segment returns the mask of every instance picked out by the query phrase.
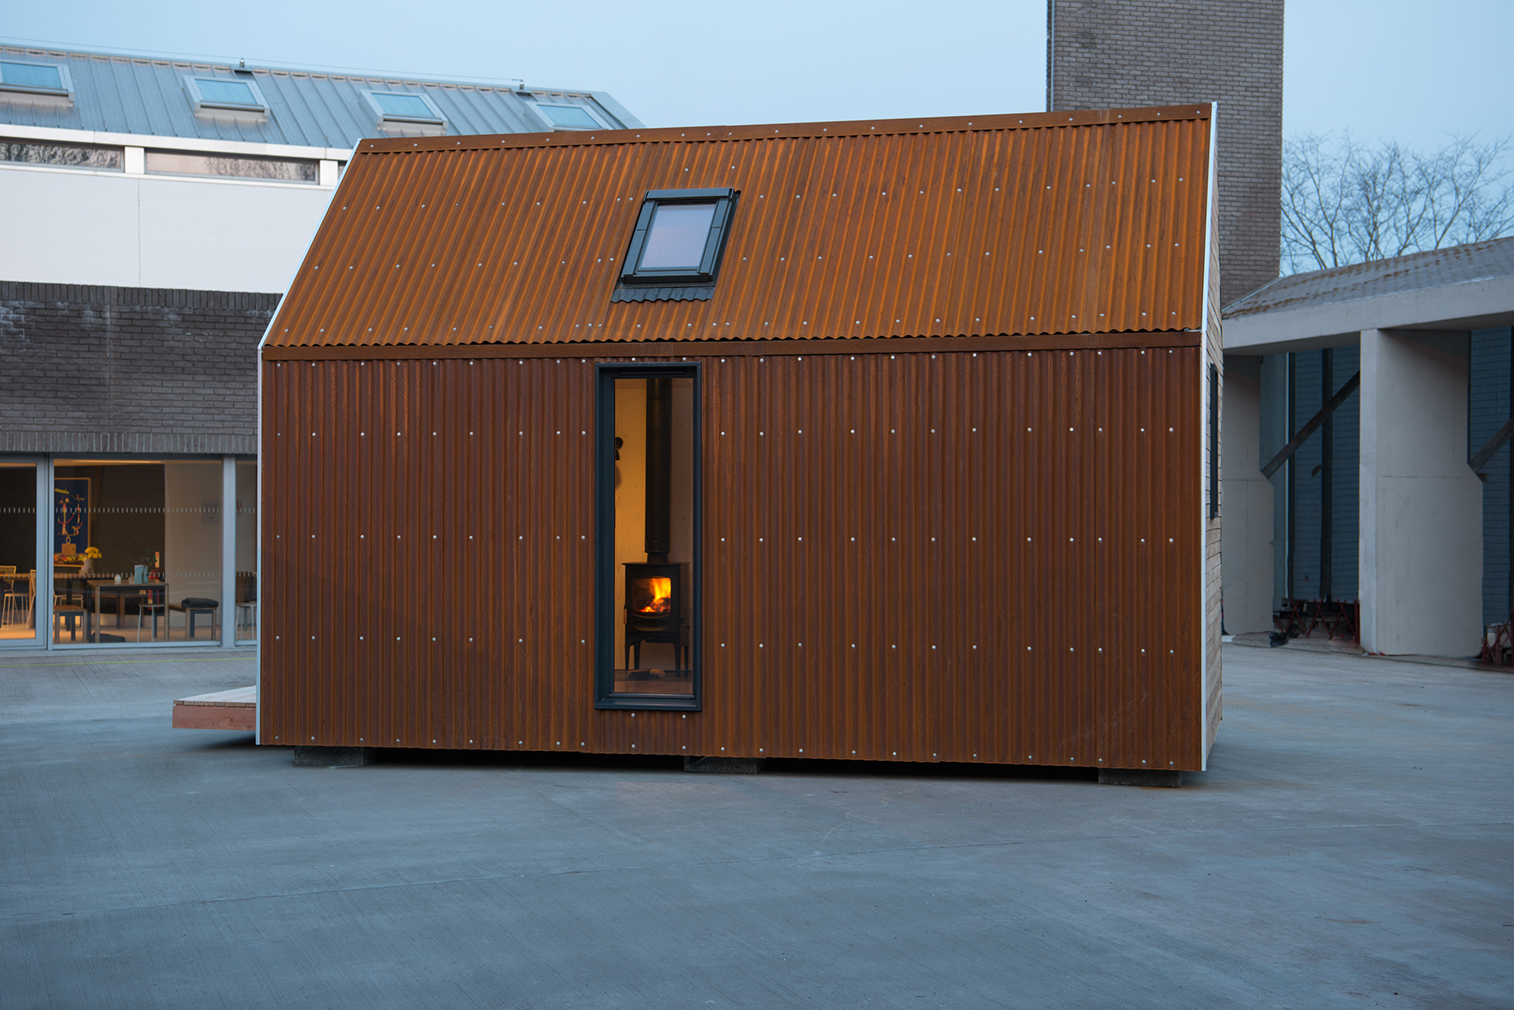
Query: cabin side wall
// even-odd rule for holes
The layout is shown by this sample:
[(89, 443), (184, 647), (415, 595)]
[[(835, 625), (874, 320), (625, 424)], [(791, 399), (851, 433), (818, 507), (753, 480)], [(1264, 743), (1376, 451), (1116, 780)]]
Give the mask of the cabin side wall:
[[(1221, 324), (1221, 265), (1217, 192), (1217, 157), (1212, 143), (1210, 150), (1210, 192), (1206, 243), (1208, 259), (1204, 308), (1203, 355), (1201, 383), (1205, 428), (1203, 474), (1206, 488), (1211, 488), (1215, 506), (1203, 512), (1205, 676), (1203, 686), (1205, 767), (1223, 714), (1223, 587), (1222, 554), (1223, 492), (1222, 469), (1224, 376), (1225, 370)], [(1211, 389), (1209, 374), (1212, 366), (1217, 380)], [(1214, 432), (1206, 429), (1213, 410)], [(1211, 437), (1213, 441), (1213, 459), (1209, 453)]]
[(1185, 346), (939, 353), (713, 354), (702, 358), (704, 456), (703, 711), (695, 713), (594, 710), (594, 362), (608, 358), (499, 357), (381, 360), (264, 361), (264, 626), (259, 716), (263, 743), (903, 760), (1195, 769), (1203, 764), (1204, 549), (1190, 532), (1202, 523), (1202, 471), (1192, 463), (1206, 423), (1190, 377), (1204, 369), (1204, 347)]

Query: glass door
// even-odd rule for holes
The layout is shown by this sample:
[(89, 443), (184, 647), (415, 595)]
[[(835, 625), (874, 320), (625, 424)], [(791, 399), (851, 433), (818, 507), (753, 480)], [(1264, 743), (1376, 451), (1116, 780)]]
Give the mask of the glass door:
[(42, 519), (47, 513), (38, 503), (43, 500), (39, 479), (39, 461), (0, 456), (0, 648), (35, 647), (45, 644), (44, 636), (51, 608), (50, 576), (42, 550)]

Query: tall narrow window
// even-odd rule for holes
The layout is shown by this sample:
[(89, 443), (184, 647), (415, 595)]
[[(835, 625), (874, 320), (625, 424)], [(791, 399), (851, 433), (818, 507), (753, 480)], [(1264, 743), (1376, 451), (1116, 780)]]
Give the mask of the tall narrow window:
[(680, 365), (599, 365), (596, 441), (597, 505), (596, 546), (596, 707), (611, 708), (699, 710), (700, 704), (700, 472), (698, 366)]
[(1219, 437), (1220, 393), (1218, 369), (1214, 362), (1210, 362), (1208, 372), (1208, 470), (1208, 518), (1217, 518), (1220, 513), (1220, 454)]

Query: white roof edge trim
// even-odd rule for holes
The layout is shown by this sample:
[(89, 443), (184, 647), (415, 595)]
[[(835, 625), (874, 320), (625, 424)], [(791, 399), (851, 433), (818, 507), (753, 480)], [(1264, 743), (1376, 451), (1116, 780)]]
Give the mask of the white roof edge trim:
[(347, 161), (353, 149), (349, 147), (332, 148), (209, 139), (129, 134), (0, 123), (0, 139), (152, 148), (156, 149), (308, 159)]

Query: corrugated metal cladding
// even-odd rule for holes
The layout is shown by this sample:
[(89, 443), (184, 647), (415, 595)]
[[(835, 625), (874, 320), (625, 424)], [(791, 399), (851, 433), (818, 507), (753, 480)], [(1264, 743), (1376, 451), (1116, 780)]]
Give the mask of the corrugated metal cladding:
[(1203, 765), (1201, 483), (1200, 346), (1164, 348), (703, 357), (704, 544), (704, 708), (701, 713), (600, 711), (593, 709), (593, 358), (565, 357), (264, 362), (264, 612), (260, 714), (263, 743), (908, 760), (1195, 769)]
[[(269, 335), (269, 346), (463, 345), (495, 343), (992, 335), (1201, 330), (1210, 131), (1208, 107), (1182, 107), (910, 121), (362, 142)], [(714, 296), (707, 301), (612, 302), (611, 297), (642, 197), (648, 189), (734, 187), (740, 195)]]

